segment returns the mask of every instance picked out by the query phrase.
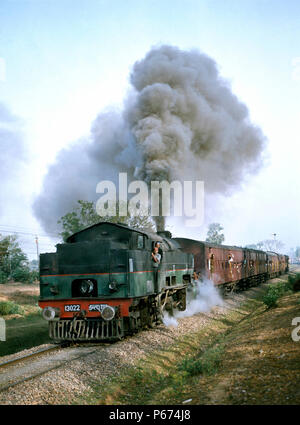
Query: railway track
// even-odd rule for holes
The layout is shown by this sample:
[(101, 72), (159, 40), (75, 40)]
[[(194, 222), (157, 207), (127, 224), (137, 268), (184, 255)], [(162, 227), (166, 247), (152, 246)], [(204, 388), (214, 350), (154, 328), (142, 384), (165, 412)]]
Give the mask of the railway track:
[(22, 356), (9, 360), (5, 362), (0, 363), (0, 369), (17, 363), (27, 359), (32, 358), (44, 353), (50, 352), (54, 350), (56, 350), (60, 348), (65, 348), (63, 347), (67, 345), (65, 344), (63, 344), (55, 345), (54, 344), (49, 347), (41, 349), (35, 352)]
[[(0, 363), (0, 392), (6, 391), (10, 388), (45, 374), (51, 371), (59, 368), (72, 361), (77, 360), (88, 355), (95, 353), (97, 349), (92, 349), (96, 344), (86, 346), (78, 346), (72, 347), (69, 342), (64, 344), (54, 345), (54, 344), (49, 347), (41, 349), (33, 353)], [(97, 347), (102, 346), (105, 344), (97, 344), (97, 346)], [(47, 355), (52, 352), (51, 358)], [(56, 351), (58, 353), (52, 353)]]

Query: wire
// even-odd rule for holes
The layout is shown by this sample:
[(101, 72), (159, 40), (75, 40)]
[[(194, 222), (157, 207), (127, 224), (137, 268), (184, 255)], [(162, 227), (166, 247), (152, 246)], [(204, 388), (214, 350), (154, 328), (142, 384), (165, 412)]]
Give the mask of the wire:
[[(34, 233), (24, 232), (19, 231), (11, 230), (0, 229), (0, 234), (1, 232), (8, 233), (19, 234), (35, 236), (42, 237), (51, 237), (51, 236), (43, 234)], [(59, 237), (59, 234), (52, 234), (56, 236), (57, 237)]]
[[(47, 235), (45, 234), (41, 234), (38, 232), (28, 228), (20, 226), (8, 225), (0, 224), (0, 238), (2, 233), (11, 234), (5, 237), (14, 236), (19, 236), (19, 243), (21, 248), (25, 255), (33, 256), (37, 256), (36, 245), (38, 244), (42, 252), (55, 252), (55, 246), (61, 239), (60, 235), (55, 233), (51, 232)], [(0, 250), (0, 256), (2, 257), (7, 251)], [(53, 243), (50, 241), (53, 240)], [(44, 239), (50, 240), (48, 241)]]
[[(24, 233), (29, 232), (31, 233), (29, 234), (33, 234), (35, 235), (41, 233), (38, 231), (36, 231), (32, 229), (27, 228), (29, 227), (20, 226), (5, 224), (0, 224), (0, 227), (9, 228), (9, 229), (6, 230), (9, 231), (10, 231), (10, 228), (17, 229), (16, 232)], [(50, 232), (45, 235), (46, 237), (50, 235), (60, 236), (59, 235), (58, 233)], [(7, 231), (5, 230), (7, 229), (3, 229), (3, 231)], [(42, 234), (39, 235), (42, 236)]]

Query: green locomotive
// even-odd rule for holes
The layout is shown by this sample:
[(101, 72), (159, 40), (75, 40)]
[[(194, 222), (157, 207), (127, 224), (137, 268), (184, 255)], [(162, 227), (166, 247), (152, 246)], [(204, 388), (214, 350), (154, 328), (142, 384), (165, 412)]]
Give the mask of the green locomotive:
[[(56, 253), (40, 254), (40, 296), (39, 303), (45, 319), (49, 321), (49, 335), (54, 341), (85, 340), (105, 340), (118, 339), (161, 321), (163, 311), (185, 310), (187, 289), (192, 279), (194, 264), (193, 255), (182, 251), (178, 242), (171, 238), (170, 232), (149, 233), (125, 225), (106, 222), (101, 222), (76, 233), (69, 237), (66, 243), (58, 244)], [(157, 270), (155, 267), (151, 252), (158, 241), (160, 245), (161, 260)]]

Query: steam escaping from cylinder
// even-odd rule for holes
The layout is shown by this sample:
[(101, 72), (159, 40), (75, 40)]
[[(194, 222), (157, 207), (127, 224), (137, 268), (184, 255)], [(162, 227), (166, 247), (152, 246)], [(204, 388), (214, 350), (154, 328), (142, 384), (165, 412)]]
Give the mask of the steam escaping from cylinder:
[[(57, 229), (57, 221), (60, 217), (73, 209), (78, 199), (96, 200), (95, 187), (100, 180), (110, 180), (117, 183), (118, 172), (127, 172), (129, 181), (140, 179), (150, 185), (152, 181), (195, 180), (204, 180), (206, 194), (230, 194), (241, 184), (248, 175), (257, 172), (261, 165), (265, 139), (260, 129), (250, 122), (247, 107), (233, 94), (229, 85), (220, 75), (215, 61), (197, 50), (185, 51), (173, 46), (166, 45), (152, 48), (143, 59), (134, 64), (130, 78), (132, 89), (126, 100), (122, 111), (114, 111), (99, 115), (93, 123), (89, 139), (80, 140), (58, 155), (56, 162), (51, 166), (45, 178), (42, 192), (34, 203), (34, 211), (46, 230), (53, 231)], [(164, 230), (165, 217), (156, 217), (158, 230)]]
[(203, 281), (195, 280), (196, 290), (192, 293), (188, 293), (187, 306), (185, 311), (178, 311), (171, 317), (168, 313), (164, 313), (163, 322), (166, 326), (178, 326), (178, 319), (185, 317), (190, 317), (198, 313), (205, 313), (209, 312), (212, 308), (218, 306), (222, 306), (224, 303), (220, 295), (218, 290), (212, 281), (208, 279), (204, 279)]

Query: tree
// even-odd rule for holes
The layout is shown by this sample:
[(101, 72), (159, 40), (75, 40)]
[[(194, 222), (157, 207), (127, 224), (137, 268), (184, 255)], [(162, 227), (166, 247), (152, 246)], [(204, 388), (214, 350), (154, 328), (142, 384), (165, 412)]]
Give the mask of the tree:
[(296, 258), (300, 258), (300, 247), (296, 247), (295, 252), (295, 256)]
[(99, 216), (96, 211), (95, 205), (93, 202), (78, 200), (78, 205), (70, 212), (64, 215), (58, 222), (62, 228), (62, 232), (59, 233), (65, 242), (69, 236), (85, 228), (100, 222), (110, 222), (124, 224), (128, 225), (128, 226), (142, 230), (155, 231), (154, 223), (149, 215), (144, 215), (142, 210), (138, 216), (134, 216), (129, 210), (127, 216), (119, 216), (119, 203), (117, 203), (117, 214), (112, 213), (106, 216)]
[(246, 245), (246, 248), (261, 250), (265, 251), (282, 252), (284, 245), (284, 243), (279, 240), (272, 239), (268, 239), (259, 242), (255, 244)]
[(27, 257), (25, 253), (23, 252), (15, 235), (11, 235), (4, 237), (0, 236), (0, 283), (5, 283), (10, 279), (15, 281), (24, 282), (31, 282), (37, 278), (36, 273), (32, 273), (29, 266), (29, 262)]
[(265, 250), (266, 251), (282, 252), (284, 245), (284, 243), (279, 240), (272, 239), (269, 239), (262, 241), (259, 243), (262, 247), (261, 249)]
[(220, 232), (224, 229), (223, 228), (219, 223), (211, 223), (209, 226), (207, 234), (206, 241), (207, 242), (218, 244), (222, 244), (224, 242), (225, 238), (223, 233)]

